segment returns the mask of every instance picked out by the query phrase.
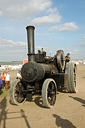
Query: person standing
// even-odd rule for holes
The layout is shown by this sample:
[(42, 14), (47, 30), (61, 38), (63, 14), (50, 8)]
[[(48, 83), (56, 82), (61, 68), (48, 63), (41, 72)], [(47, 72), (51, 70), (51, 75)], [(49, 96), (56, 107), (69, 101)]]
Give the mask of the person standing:
[(21, 77), (21, 71), (19, 70), (17, 74), (17, 79), (20, 79)]
[(71, 60), (70, 57), (70, 53), (67, 53), (67, 55), (65, 57), (66, 62), (69, 62)]
[(0, 91), (2, 88), (2, 84), (1, 73), (0, 74)]
[(10, 75), (8, 70), (5, 75), (5, 77), (6, 89), (7, 91), (9, 89), (10, 79)]
[(1, 78), (3, 83), (3, 87), (5, 90), (5, 73), (3, 71), (3, 74)]

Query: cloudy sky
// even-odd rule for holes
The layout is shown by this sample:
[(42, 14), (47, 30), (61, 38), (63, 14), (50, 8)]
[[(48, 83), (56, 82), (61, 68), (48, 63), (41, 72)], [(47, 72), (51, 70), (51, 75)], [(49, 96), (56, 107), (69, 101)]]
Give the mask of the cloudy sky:
[(28, 54), (27, 47), (27, 37), (26, 26), (32, 25), (35, 26), (35, 52), (43, 47), (47, 52), (47, 55), (49, 55), (53, 56), (56, 52), (58, 50), (63, 49), (65, 54), (65, 56), (67, 52), (71, 53), (71, 58), (74, 59), (85, 59), (85, 0), (73, 0), (75, 1), (67, 0), (0, 0), (0, 61), (15, 61), (19, 60), (19, 61), (27, 58), (27, 52)]

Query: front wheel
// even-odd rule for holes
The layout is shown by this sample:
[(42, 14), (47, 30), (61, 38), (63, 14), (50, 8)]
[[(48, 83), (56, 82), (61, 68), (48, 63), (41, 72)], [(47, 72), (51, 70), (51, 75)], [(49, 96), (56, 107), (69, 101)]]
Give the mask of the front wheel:
[(42, 97), (43, 105), (44, 103), (45, 107), (52, 108), (52, 106), (54, 106), (56, 99), (56, 94), (57, 88), (56, 84), (54, 80), (50, 78), (49, 78), (45, 80), (42, 87)]
[(23, 91), (25, 88), (19, 79), (16, 79), (12, 84), (10, 90), (10, 97), (11, 103), (18, 105), (20, 105), (24, 103), (26, 99), (26, 95)]

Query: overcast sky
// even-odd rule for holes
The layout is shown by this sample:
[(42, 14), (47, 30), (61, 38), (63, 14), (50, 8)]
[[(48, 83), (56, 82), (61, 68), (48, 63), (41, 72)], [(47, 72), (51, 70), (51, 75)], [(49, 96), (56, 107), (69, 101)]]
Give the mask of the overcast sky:
[(51, 56), (55, 55), (56, 51), (61, 49), (64, 50), (65, 56), (68, 51), (71, 55), (71, 59), (85, 59), (85, 0), (73, 0), (75, 1), (67, 0), (0, 0), (0, 61), (19, 61), (27, 58), (27, 52), (28, 54), (27, 47), (27, 37), (26, 26), (32, 25), (35, 26), (35, 52), (43, 47), (47, 52), (47, 55), (51, 55)]

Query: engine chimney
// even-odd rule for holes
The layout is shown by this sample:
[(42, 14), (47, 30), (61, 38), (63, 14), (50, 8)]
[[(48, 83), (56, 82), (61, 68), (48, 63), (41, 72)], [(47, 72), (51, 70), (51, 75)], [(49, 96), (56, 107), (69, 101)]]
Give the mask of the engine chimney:
[(35, 61), (35, 55), (34, 42), (34, 31), (35, 27), (33, 26), (28, 26), (26, 27), (27, 31), (27, 35), (28, 45), (28, 55), (27, 53), (28, 57), (28, 60), (31, 61)]

